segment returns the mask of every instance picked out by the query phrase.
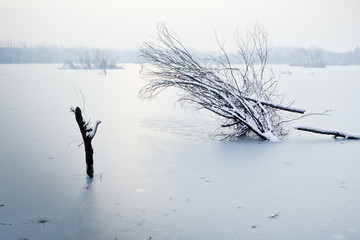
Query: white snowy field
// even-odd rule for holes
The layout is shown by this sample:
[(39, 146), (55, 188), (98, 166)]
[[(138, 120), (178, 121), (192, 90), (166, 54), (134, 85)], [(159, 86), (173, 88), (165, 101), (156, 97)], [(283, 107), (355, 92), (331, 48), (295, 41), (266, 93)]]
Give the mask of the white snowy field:
[[(153, 101), (142, 101), (136, 95), (145, 82), (139, 76), (140, 65), (127, 64), (123, 70), (109, 71), (107, 75), (101, 75), (98, 71), (62, 70), (56, 65), (0, 65), (0, 239), (53, 239), (113, 239), (153, 239), (220, 239), (272, 239), (297, 240), (360, 239), (360, 140), (335, 140), (328, 136), (323, 136), (291, 130), (290, 134), (278, 144), (253, 140), (240, 140), (236, 142), (222, 142), (216, 136), (219, 121), (210, 114), (185, 111), (173, 102), (178, 98), (175, 91), (165, 91)], [(296, 101), (294, 106), (304, 108), (310, 113), (332, 109), (331, 116), (314, 116), (290, 123), (289, 127), (300, 125), (338, 130), (360, 134), (360, 66), (328, 67), (324, 69), (299, 68), (286, 66), (273, 66), (280, 79), (280, 91), (287, 95), (285, 102)], [(81, 106), (93, 125), (97, 119), (102, 121), (93, 142), (95, 179), (86, 179), (84, 151), (79, 130), (70, 106)]]

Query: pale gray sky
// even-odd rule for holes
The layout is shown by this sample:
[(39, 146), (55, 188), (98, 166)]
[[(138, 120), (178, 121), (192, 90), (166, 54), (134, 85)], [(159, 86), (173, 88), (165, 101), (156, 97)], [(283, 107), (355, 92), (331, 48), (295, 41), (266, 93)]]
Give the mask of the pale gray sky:
[(40, 43), (55, 44), (62, 44), (66, 46), (73, 46), (112, 47), (123, 49), (134, 49), (145, 40), (151, 40), (151, 36), (156, 36), (156, 24), (160, 22), (165, 23), (178, 34), (186, 46), (203, 50), (209, 50), (216, 49), (215, 32), (231, 47), (233, 42), (233, 33), (236, 28), (245, 29), (257, 21), (267, 26), (272, 46), (293, 46), (320, 47), (330, 50), (338, 51), (351, 50), (360, 44), (360, 0), (218, 0), (89, 0), (0, 0), (0, 41), (9, 41), (13, 40), (35, 45)]

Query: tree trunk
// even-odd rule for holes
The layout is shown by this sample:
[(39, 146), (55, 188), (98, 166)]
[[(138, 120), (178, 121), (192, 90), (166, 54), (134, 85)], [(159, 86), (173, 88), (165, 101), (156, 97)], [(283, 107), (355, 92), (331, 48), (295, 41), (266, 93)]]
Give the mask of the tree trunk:
[(88, 126), (89, 124), (84, 121), (82, 115), (81, 110), (79, 107), (73, 108), (72, 106), (71, 111), (75, 112), (75, 117), (79, 127), (84, 142), (86, 158), (86, 167), (87, 165), (86, 171), (87, 175), (91, 178), (93, 178), (94, 174), (93, 161), (93, 153), (94, 153), (91, 142), (96, 132), (98, 124), (102, 122), (99, 121), (97, 122), (94, 129)]
[(295, 127), (295, 129), (303, 131), (311, 132), (321, 134), (328, 135), (332, 135), (335, 137), (333, 138), (341, 137), (347, 139), (355, 139), (359, 140), (360, 139), (360, 135), (356, 135), (350, 134), (343, 132), (336, 131), (332, 130), (327, 130), (314, 128), (308, 127)]
[(84, 139), (85, 150), (86, 154), (86, 171), (87, 175), (91, 178), (93, 178), (94, 171), (93, 164), (93, 154), (94, 152), (91, 143), (91, 138), (88, 138), (87, 136), (86, 140)]

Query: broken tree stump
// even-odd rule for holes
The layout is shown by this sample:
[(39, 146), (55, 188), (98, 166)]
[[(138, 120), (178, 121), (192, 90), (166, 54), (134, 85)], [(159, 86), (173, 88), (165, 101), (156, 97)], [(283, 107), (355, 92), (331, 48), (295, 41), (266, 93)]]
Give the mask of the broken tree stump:
[(87, 175), (91, 178), (93, 178), (94, 173), (93, 162), (93, 156), (94, 150), (93, 150), (91, 142), (95, 135), (97, 130), (98, 125), (102, 122), (98, 120), (95, 124), (94, 128), (93, 128), (89, 126), (89, 122), (86, 123), (83, 119), (81, 111), (82, 110), (78, 107), (71, 107), (70, 110), (75, 113), (75, 117), (81, 133), (83, 140), (85, 148), (86, 160), (86, 171)]
[(332, 130), (319, 129), (317, 128), (307, 127), (301, 126), (303, 127), (296, 127), (294, 128), (301, 131), (305, 131), (319, 134), (330, 135), (334, 136), (334, 138), (335, 138), (339, 137), (347, 139), (354, 139), (358, 140), (360, 139), (360, 135), (349, 134), (349, 133)]

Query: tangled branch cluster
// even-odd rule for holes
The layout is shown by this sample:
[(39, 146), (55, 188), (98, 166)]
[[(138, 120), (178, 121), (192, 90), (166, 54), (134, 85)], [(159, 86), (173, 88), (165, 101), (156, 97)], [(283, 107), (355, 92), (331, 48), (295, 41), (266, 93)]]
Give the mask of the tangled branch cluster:
[[(304, 110), (281, 105), (275, 102), (277, 96), (275, 92), (277, 82), (271, 71), (268, 72), (267, 64), (269, 49), (266, 34), (258, 24), (253, 31), (248, 34), (248, 38), (244, 40), (237, 34), (236, 41), (238, 48), (237, 54), (230, 59), (223, 46), (218, 42), (222, 54), (218, 57), (210, 57), (210, 62), (203, 64), (195, 60), (181, 42), (176, 34), (168, 30), (165, 25), (158, 25), (158, 43), (145, 42), (140, 50), (140, 55), (148, 64), (144, 72), (151, 79), (140, 91), (139, 96), (143, 98), (153, 98), (163, 90), (169, 87), (175, 87), (184, 90), (184, 96), (179, 100), (194, 104), (199, 108), (206, 109), (220, 116), (224, 119), (223, 127), (232, 127), (235, 131), (227, 137), (231, 138), (253, 133), (261, 139), (273, 141), (284, 135), (281, 117), (278, 111), (287, 111), (299, 113), (304, 113)], [(239, 64), (233, 65), (232, 60), (236, 60)]]

